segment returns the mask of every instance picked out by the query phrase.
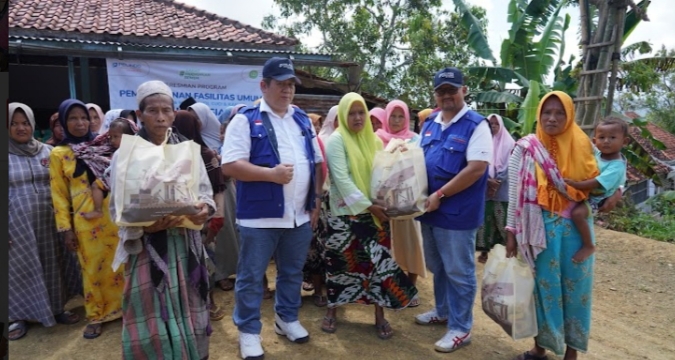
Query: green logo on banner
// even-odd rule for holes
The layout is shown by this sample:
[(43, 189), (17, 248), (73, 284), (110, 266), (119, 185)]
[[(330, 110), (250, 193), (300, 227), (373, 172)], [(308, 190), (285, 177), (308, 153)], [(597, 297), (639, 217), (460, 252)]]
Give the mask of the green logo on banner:
[(256, 79), (258, 76), (258, 72), (257, 70), (253, 70), (249, 72), (249, 77), (252, 79)]

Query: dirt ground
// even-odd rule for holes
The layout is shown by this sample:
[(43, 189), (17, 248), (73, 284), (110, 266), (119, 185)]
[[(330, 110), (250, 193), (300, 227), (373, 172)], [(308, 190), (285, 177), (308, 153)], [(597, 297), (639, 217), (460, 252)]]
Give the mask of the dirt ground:
[[(675, 245), (597, 228), (599, 251), (597, 255), (593, 307), (593, 323), (589, 354), (581, 355), (579, 359), (641, 359), (658, 360), (675, 359)], [(477, 296), (474, 309), (475, 319), (472, 344), (451, 354), (443, 354), (433, 351), (433, 345), (445, 332), (442, 326), (422, 326), (414, 324), (413, 315), (430, 309), (433, 305), (431, 278), (418, 281), (422, 303), (418, 308), (387, 312), (387, 317), (396, 333), (392, 339), (384, 341), (377, 338), (373, 324), (373, 308), (355, 305), (343, 307), (338, 312), (338, 331), (334, 334), (326, 334), (319, 329), (325, 308), (315, 308), (307, 292), (299, 318), (311, 335), (310, 343), (302, 345), (293, 344), (273, 332), (273, 300), (265, 300), (263, 308), (263, 344), (267, 359), (362, 359), (509, 359), (530, 348), (532, 344), (531, 340), (513, 341), (492, 321), (483, 313)], [(82, 337), (83, 323), (70, 326), (59, 325), (50, 328), (32, 324), (25, 338), (9, 343), (10, 359), (121, 359), (120, 333), (121, 320), (104, 326), (103, 336), (95, 340), (87, 340)], [(211, 359), (239, 359), (237, 331), (232, 322), (231, 310), (226, 318), (213, 324), (214, 331), (211, 337)], [(233, 292), (216, 291), (217, 300), (231, 309), (233, 305)], [(83, 317), (84, 312), (80, 301), (73, 301), (70, 305)], [(274, 271), (271, 267), (267, 275), (274, 279)], [(478, 278), (481, 279), (482, 265), (478, 265)], [(550, 355), (548, 359), (560, 359)]]

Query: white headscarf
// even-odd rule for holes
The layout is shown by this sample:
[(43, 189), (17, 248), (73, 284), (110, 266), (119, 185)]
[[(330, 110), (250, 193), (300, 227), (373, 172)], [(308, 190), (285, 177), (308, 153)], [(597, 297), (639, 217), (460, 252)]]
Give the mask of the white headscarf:
[(102, 134), (106, 133), (109, 129), (110, 123), (114, 120), (120, 117), (121, 113), (124, 109), (114, 109), (107, 111), (104, 117), (103, 123), (101, 127), (100, 132)]
[(337, 116), (338, 110), (338, 106), (336, 105), (331, 108), (328, 113), (326, 117), (318, 135), (322, 142), (326, 144), (329, 137), (335, 130), (335, 124)]
[(216, 151), (221, 147), (220, 134), (220, 129), (221, 123), (209, 107), (209, 106), (203, 103), (195, 103), (188, 108), (191, 109), (195, 112), (201, 124), (201, 132), (202, 138), (207, 146), (211, 149)]

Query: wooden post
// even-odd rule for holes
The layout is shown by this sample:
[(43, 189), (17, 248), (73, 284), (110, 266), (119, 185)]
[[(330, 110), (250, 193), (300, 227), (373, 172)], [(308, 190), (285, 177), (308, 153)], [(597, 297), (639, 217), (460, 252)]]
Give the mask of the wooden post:
[(72, 56), (68, 56), (68, 78), (69, 82), (70, 98), (73, 99), (77, 99), (76, 88), (75, 80), (75, 76), (74, 61)]

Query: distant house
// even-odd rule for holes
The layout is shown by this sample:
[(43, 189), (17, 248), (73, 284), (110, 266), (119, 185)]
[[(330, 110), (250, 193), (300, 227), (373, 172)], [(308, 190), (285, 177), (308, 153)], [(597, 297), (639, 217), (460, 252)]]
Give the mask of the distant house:
[[(649, 122), (646, 127), (653, 137), (665, 145), (665, 149), (661, 150), (656, 148), (649, 139), (642, 136), (641, 131), (637, 126), (629, 125), (629, 135), (634, 142), (643, 150), (649, 154), (655, 165), (654, 168), (662, 186), (657, 186), (653, 181), (643, 174), (637, 169), (629, 164), (627, 170), (628, 186), (632, 199), (635, 204), (640, 204), (655, 195), (663, 191), (675, 189), (675, 135), (668, 132), (657, 125)], [(628, 112), (624, 115), (631, 119), (638, 119), (640, 116), (634, 112)]]

